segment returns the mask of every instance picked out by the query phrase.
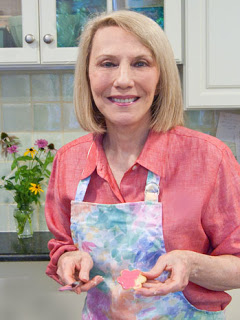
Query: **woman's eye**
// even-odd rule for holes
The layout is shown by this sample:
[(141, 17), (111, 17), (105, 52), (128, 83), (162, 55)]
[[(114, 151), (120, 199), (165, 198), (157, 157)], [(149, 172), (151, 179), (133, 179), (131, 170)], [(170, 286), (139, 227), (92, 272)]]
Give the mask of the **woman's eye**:
[(115, 67), (115, 64), (112, 62), (109, 61), (101, 63), (101, 66), (104, 67), (108, 68), (113, 67)]
[(139, 61), (135, 63), (134, 66), (139, 67), (143, 67), (148, 65), (147, 62), (143, 61)]

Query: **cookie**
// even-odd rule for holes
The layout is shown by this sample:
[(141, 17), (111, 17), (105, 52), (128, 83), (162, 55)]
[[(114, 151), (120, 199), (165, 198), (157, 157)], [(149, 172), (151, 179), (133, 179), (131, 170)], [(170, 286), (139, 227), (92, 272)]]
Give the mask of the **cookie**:
[(138, 289), (142, 287), (142, 284), (146, 282), (147, 280), (148, 279), (144, 276), (142, 274), (140, 270), (135, 269), (131, 271), (126, 269), (125, 269), (121, 271), (121, 276), (117, 278), (117, 282), (121, 285), (123, 289), (127, 290), (130, 289)]

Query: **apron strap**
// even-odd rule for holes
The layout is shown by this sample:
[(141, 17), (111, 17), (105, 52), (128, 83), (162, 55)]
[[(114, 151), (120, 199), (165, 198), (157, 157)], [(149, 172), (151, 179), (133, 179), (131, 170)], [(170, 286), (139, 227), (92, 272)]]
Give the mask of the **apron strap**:
[(82, 202), (85, 196), (85, 194), (87, 190), (91, 177), (92, 176), (88, 176), (88, 177), (82, 180), (81, 179), (78, 185), (75, 197), (75, 201), (77, 201)]
[[(158, 201), (159, 190), (160, 176), (157, 175), (150, 171), (148, 171), (148, 173), (145, 190), (145, 201)], [(91, 177), (92, 176), (88, 176), (88, 177), (80, 181), (78, 185), (75, 197), (75, 201), (77, 201), (82, 202), (85, 196)]]
[(160, 181), (160, 176), (157, 175), (150, 171), (148, 171), (148, 173), (145, 190), (145, 201), (153, 201), (158, 202), (158, 198), (160, 190), (160, 185), (159, 187)]

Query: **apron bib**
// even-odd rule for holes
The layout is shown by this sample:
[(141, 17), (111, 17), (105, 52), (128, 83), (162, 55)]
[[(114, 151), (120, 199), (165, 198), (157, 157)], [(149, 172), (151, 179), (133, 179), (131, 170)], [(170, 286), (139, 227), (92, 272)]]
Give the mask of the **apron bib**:
[[(160, 177), (149, 171), (145, 191), (145, 201), (129, 203), (111, 204), (102, 204), (83, 202), (84, 197), (91, 177), (80, 181), (78, 186), (75, 200), (71, 202), (71, 230), (74, 243), (79, 249), (89, 253), (93, 260), (94, 266), (90, 274), (90, 278), (100, 274), (105, 280), (95, 288), (89, 290), (84, 304), (82, 320), (164, 320), (170, 319), (183, 320), (205, 320), (225, 320), (224, 311), (212, 312), (197, 309), (188, 302), (181, 291), (163, 296), (145, 297), (135, 294), (135, 290), (124, 290), (117, 281), (122, 269), (148, 271), (153, 267), (160, 256), (166, 253), (163, 236), (162, 223), (162, 203), (158, 202), (159, 187)], [(158, 279), (164, 282), (169, 275), (165, 271)]]

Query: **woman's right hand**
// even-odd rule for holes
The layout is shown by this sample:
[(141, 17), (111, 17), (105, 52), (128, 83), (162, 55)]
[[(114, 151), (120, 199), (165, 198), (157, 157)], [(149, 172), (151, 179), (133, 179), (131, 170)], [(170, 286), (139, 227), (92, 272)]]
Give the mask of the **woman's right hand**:
[(93, 261), (90, 255), (86, 252), (77, 250), (77, 251), (66, 252), (59, 257), (58, 264), (57, 274), (60, 280), (65, 284), (71, 284), (76, 281), (81, 281), (85, 284), (80, 285), (72, 290), (78, 294), (87, 291), (96, 286), (103, 281), (103, 277), (99, 276), (95, 276), (93, 279), (89, 280), (89, 273), (93, 266)]

